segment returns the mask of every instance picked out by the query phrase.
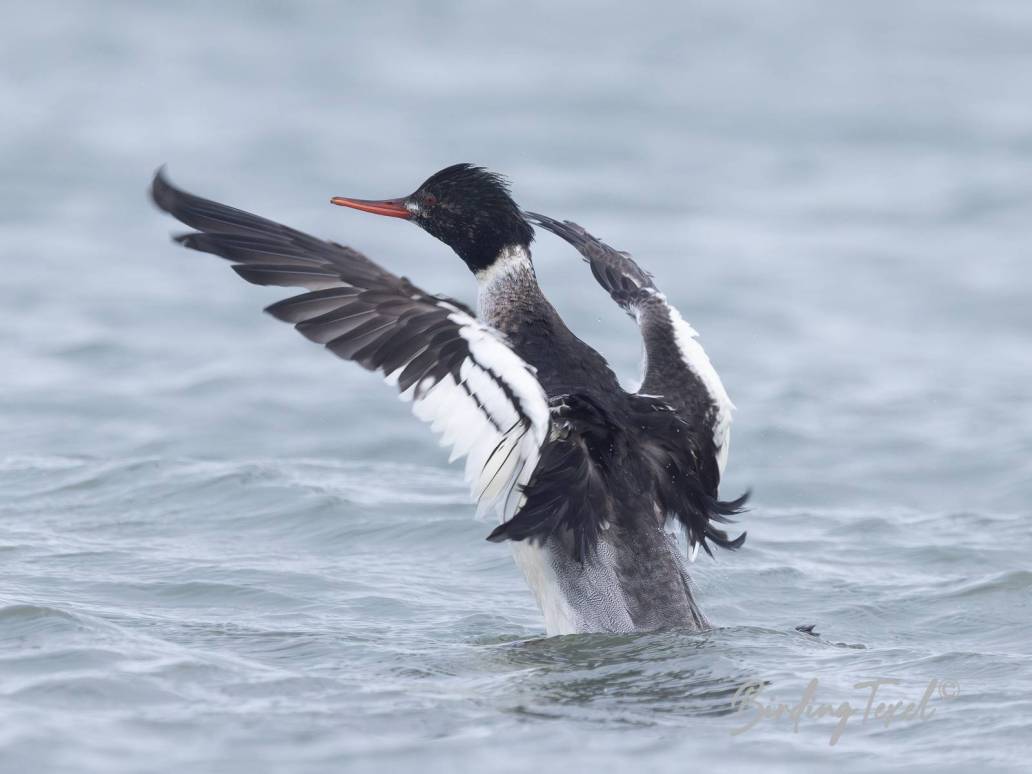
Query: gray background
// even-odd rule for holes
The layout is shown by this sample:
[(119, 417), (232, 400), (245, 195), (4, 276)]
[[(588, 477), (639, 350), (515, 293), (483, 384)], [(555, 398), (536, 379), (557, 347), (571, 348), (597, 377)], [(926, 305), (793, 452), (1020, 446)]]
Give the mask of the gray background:
[[(0, 621), (0, 769), (65, 771), (374, 769), (625, 770), (629, 760), (678, 773), (701, 766), (767, 770), (1018, 767), (1029, 741), (1032, 370), (1029, 239), (1032, 234), (1032, 8), (1026, 2), (781, 2), (557, 3), (42, 3), (5, 10), (0, 47)], [(151, 208), (144, 191), (160, 163), (180, 186), (354, 246), (432, 291), (473, 299), (473, 280), (447, 248), (408, 225), (329, 207), (330, 195), (382, 197), (407, 193), (435, 169), (462, 160), (507, 173), (522, 206), (577, 221), (640, 259), (697, 330), (738, 407), (725, 496), (753, 487), (746, 548), (695, 564), (701, 604), (719, 628), (710, 634), (542, 639), (541, 619), (505, 548), (482, 542), (491, 525), (472, 522), (459, 472), (378, 378), (328, 356), (258, 310), (284, 293), (245, 285), (220, 261), (169, 245), (175, 224)], [(832, 721), (766, 722), (738, 737), (731, 698), (743, 682), (766, 679), (770, 698), (793, 703), (814, 676), (823, 702), (866, 701), (852, 683), (875, 675), (904, 681), (892, 698), (918, 699), (930, 678), (957, 680), (961, 694), (924, 723), (851, 724), (831, 749)], [(633, 382), (640, 358), (638, 335), (566, 245), (544, 233), (534, 248), (542, 284), (573, 327)], [(817, 623), (820, 642), (793, 632), (800, 623)]]

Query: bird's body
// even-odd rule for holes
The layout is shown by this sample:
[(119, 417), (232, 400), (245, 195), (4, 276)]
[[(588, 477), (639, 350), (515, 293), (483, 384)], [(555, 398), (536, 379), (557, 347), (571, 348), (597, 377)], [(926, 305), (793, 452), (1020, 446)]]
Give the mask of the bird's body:
[[(316, 239), (255, 216), (178, 191), (159, 175), (152, 191), (158, 205), (198, 231), (178, 238), (183, 244), (233, 260), (240, 276), (257, 284), (298, 285), (310, 291), (266, 310), (342, 357), (384, 373), (453, 449), (453, 457), (468, 455), (466, 470), (482, 509), (495, 509), (501, 522), (488, 539), (512, 541), (514, 555), (541, 608), (549, 635), (592, 631), (629, 632), (677, 626), (700, 629), (709, 625), (695, 602), (684, 556), (666, 527), (672, 519), (684, 526), (692, 550), (709, 542), (736, 549), (745, 536), (732, 540), (714, 524), (739, 511), (745, 498), (725, 504), (716, 497), (727, 450), (731, 403), (691, 329), (629, 256), (612, 250), (576, 225), (518, 211), (499, 178), (470, 165), (457, 165), (435, 174), (409, 198), (376, 202), (336, 198), (333, 203), (413, 220), (456, 250), (476, 276), (479, 288), (476, 318), (459, 302), (427, 294), (349, 248)], [(528, 219), (556, 233), (581, 251), (599, 282), (641, 326), (648, 361), (641, 390), (625, 392), (603, 357), (571, 332), (538, 286), (529, 249), (532, 234)]]
[[(599, 537), (593, 562), (585, 563), (575, 560), (561, 538), (548, 536), (542, 542), (517, 541), (512, 544), (515, 558), (537, 599), (550, 634), (596, 631), (623, 632), (656, 629), (672, 621), (702, 629), (707, 623), (694, 602), (684, 561), (675, 541), (662, 528), (662, 519), (648, 513), (615, 521)], [(564, 396), (578, 395), (606, 408), (612, 419), (620, 423), (627, 395), (603, 357), (571, 332), (539, 287), (529, 254), (522, 250), (511, 251), (492, 269), (479, 274), (478, 317), (505, 335), (513, 351), (536, 369), (536, 376), (550, 401), (560, 401)], [(610, 492), (632, 508), (652, 508), (651, 495), (640, 482), (644, 475), (610, 476), (610, 489), (627, 488), (625, 493)], [(600, 452), (614, 461), (612, 469), (626, 472), (634, 467), (634, 444), (624, 441), (623, 447)]]

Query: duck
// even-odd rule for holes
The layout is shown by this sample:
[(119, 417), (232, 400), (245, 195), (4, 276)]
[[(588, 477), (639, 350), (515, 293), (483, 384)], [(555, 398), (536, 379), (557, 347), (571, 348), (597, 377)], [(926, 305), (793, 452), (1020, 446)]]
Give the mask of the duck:
[[(700, 550), (741, 548), (747, 534), (731, 538), (723, 526), (743, 512), (750, 493), (722, 501), (717, 492), (728, 458), (733, 404), (696, 333), (631, 255), (608, 246), (575, 223), (519, 209), (506, 179), (482, 166), (461, 162), (434, 173), (408, 196), (375, 200), (334, 196), (333, 205), (411, 222), (450, 247), (466, 265), (478, 284), (476, 309), (450, 297), (426, 291), (348, 246), (312, 236), (271, 220), (187, 192), (173, 185), (162, 167), (153, 178), (151, 196), (156, 206), (192, 230), (173, 237), (181, 246), (227, 259), (241, 278), (257, 285), (301, 288), (305, 291), (272, 304), (265, 311), (338, 357), (380, 374), (439, 436), (452, 461), (462, 458), (478, 515), (493, 514), (497, 523), (486, 539), (509, 545), (541, 612), (547, 636), (601, 632), (622, 633), (677, 628), (700, 631), (710, 628), (687, 567)], [(573, 333), (540, 288), (530, 252), (536, 228), (552, 233), (576, 249), (603, 290), (638, 324), (646, 358), (639, 389), (624, 389), (605, 357)]]

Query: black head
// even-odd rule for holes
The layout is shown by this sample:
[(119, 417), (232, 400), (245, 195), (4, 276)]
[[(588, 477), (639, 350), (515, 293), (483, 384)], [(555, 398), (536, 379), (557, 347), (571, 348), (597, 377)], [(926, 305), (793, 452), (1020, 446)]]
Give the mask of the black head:
[(533, 230), (510, 195), (508, 186), (504, 178), (483, 168), (469, 164), (456, 164), (431, 175), (412, 195), (400, 199), (373, 201), (334, 197), (333, 203), (379, 214), (409, 219), (434, 236), (449, 245), (467, 264), (472, 271), (477, 272), (491, 265), (503, 248), (510, 246), (528, 246), (533, 238)]

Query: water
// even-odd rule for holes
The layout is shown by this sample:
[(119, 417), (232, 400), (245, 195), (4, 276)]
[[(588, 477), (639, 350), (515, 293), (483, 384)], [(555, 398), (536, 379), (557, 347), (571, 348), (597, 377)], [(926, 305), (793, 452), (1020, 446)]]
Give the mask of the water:
[[(5, 12), (0, 53), (0, 300), (0, 767), (3, 771), (611, 771), (774, 770), (1023, 771), (1032, 736), (1032, 538), (1032, 347), (1028, 246), (1032, 237), (1032, 10), (1025, 2), (780, 3), (554, 4), (223, 4), (47, 3)], [(472, 299), (472, 280), (448, 250), (408, 225), (329, 207), (330, 195), (381, 197), (407, 192), (436, 168), (469, 159), (510, 174), (523, 206), (578, 221), (639, 257), (699, 331), (738, 408), (725, 495), (754, 490), (745, 549), (694, 565), (702, 607), (718, 627), (710, 633), (544, 638), (540, 617), (505, 547), (483, 542), (490, 525), (473, 522), (458, 468), (449, 467), (429, 434), (375, 377), (334, 359), (258, 311), (283, 293), (244, 285), (219, 261), (168, 244), (174, 224), (150, 208), (143, 191), (159, 163), (182, 186), (357, 246), (432, 290)], [(544, 286), (573, 326), (633, 380), (640, 355), (636, 332), (563, 243), (542, 234), (535, 252)], [(917, 702), (935, 679), (924, 717), (886, 724), (853, 716), (833, 746), (836, 718), (751, 722), (734, 696), (762, 683), (761, 702), (796, 704), (816, 677), (815, 702), (865, 708), (864, 679), (898, 678), (879, 698)], [(794, 630), (815, 623), (820, 639)]]

